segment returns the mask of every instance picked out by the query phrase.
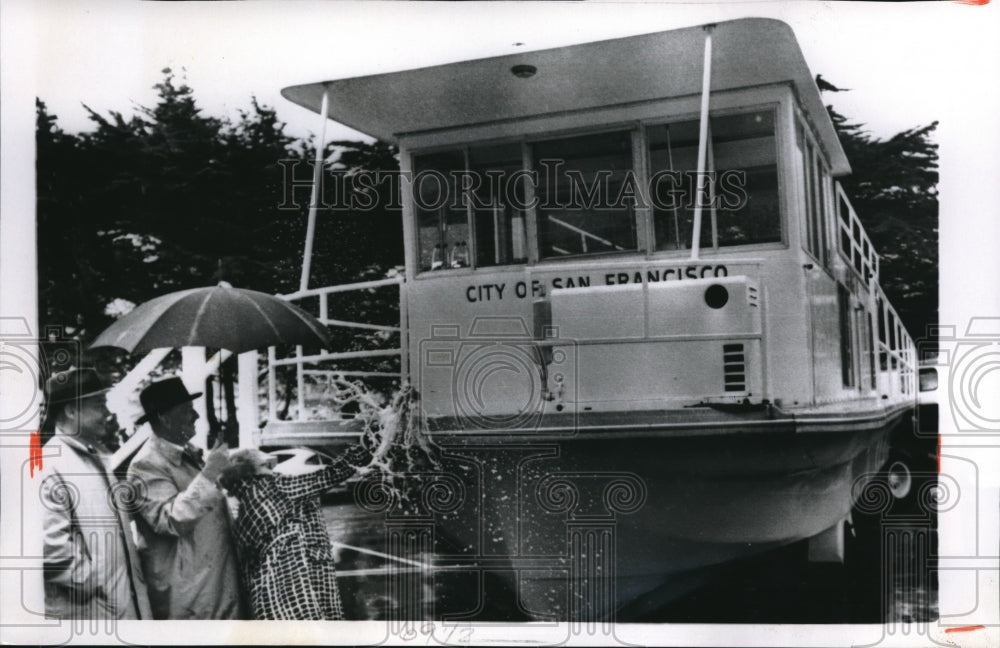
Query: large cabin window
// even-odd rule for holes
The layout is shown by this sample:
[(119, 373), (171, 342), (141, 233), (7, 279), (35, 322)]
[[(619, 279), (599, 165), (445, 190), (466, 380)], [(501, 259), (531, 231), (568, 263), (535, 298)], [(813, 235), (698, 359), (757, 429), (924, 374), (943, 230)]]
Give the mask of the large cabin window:
[[(782, 242), (781, 235), (774, 111), (769, 109), (728, 115), (714, 115), (710, 117), (706, 166), (709, 176), (707, 193), (703, 197), (702, 226), (700, 245), (703, 249), (749, 244)], [(688, 249), (691, 245), (696, 192), (699, 127), (698, 119), (653, 126), (647, 129), (650, 165), (650, 199), (653, 209), (656, 250)]]
[(541, 258), (556, 258), (574, 255), (637, 250), (637, 237), (633, 201), (628, 193), (635, 194), (630, 131), (619, 131), (536, 142), (532, 146), (534, 169), (538, 175), (538, 184), (536, 193), (539, 249)]
[(420, 270), (436, 270), (469, 266), (471, 261), (469, 251), (470, 231), (466, 209), (458, 199), (457, 184), (465, 167), (464, 153), (460, 151), (449, 151), (415, 157), (413, 190), (418, 226), (418, 237)]
[(825, 214), (826, 210), (829, 175), (819, 151), (805, 134), (802, 124), (796, 122), (796, 142), (802, 161), (804, 196), (804, 217), (806, 228), (806, 249), (823, 265), (827, 265), (827, 235)]
[(525, 200), (523, 182), (517, 182), (513, 174), (523, 168), (520, 144), (475, 147), (415, 156), (413, 190), (417, 217), (420, 266), (421, 271), (474, 266), (480, 267), (526, 262), (528, 249), (524, 210)]
[(474, 190), (476, 199), (471, 201), (475, 234), (475, 261), (477, 267), (527, 262), (528, 253), (525, 212), (520, 207), (525, 206), (524, 181), (518, 181), (515, 174), (522, 169), (521, 144), (474, 147), (469, 150), (470, 181), (478, 185)]

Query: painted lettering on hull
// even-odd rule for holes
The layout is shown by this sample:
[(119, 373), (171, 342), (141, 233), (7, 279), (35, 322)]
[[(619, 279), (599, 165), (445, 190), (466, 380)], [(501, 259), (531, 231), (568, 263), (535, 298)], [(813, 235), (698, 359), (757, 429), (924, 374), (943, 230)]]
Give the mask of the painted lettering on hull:
[[(493, 302), (512, 297), (519, 299), (534, 298), (542, 296), (554, 289), (565, 289), (589, 287), (593, 284), (593, 277), (589, 275), (568, 275), (543, 279), (521, 280), (514, 282), (509, 291), (506, 283), (487, 283), (468, 285), (463, 292), (468, 303)], [(655, 283), (677, 280), (715, 278), (728, 276), (728, 268), (724, 265), (688, 265), (684, 266), (639, 270), (622, 270), (603, 274), (596, 280), (599, 284), (603, 279), (603, 285), (615, 285)]]
[(728, 276), (728, 268), (723, 265), (706, 265), (702, 266), (691, 265), (683, 267), (646, 270), (644, 274), (642, 271), (606, 273), (604, 277), (605, 285), (639, 284), (644, 283), (654, 283), (673, 280), (724, 277)]

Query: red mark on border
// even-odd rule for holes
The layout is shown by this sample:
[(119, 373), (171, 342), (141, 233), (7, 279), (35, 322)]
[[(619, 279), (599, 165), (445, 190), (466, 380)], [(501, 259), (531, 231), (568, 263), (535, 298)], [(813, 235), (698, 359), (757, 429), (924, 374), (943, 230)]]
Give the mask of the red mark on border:
[(34, 432), (30, 436), (30, 449), (29, 462), (30, 476), (33, 477), (36, 468), (40, 471), (42, 468), (42, 456), (41, 431), (39, 430)]
[(946, 628), (944, 633), (965, 632), (979, 630), (985, 630), (985, 626), (981, 625), (974, 625), (972, 626), (956, 627)]
[(983, 6), (989, 4), (990, 0), (957, 0), (958, 3), (961, 4), (977, 6)]

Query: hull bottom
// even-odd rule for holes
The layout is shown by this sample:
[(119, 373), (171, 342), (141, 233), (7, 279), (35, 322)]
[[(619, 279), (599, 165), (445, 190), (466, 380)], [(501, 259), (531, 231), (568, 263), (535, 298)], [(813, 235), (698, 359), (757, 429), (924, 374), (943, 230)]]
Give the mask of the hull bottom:
[(654, 433), (627, 438), (570, 439), (541, 442), (517, 439), (481, 443), (467, 437), (437, 438), (443, 457), (443, 470), (426, 484), (423, 501), (434, 522), (430, 537), (423, 541), (436, 562), (435, 578), (446, 593), (438, 598), (434, 615), (452, 619), (487, 620), (483, 615), (506, 618), (558, 621), (634, 617), (682, 595), (731, 562), (809, 538), (837, 524), (850, 513), (855, 496), (887, 459), (889, 434), (900, 416), (880, 428), (831, 432), (680, 437)]

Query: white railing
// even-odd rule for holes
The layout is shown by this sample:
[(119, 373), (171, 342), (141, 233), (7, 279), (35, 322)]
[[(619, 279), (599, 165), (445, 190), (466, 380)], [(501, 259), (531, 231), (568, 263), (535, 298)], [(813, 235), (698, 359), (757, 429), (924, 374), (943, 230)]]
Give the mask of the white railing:
[[(405, 329), (407, 318), (406, 303), (403, 277), (385, 279), (302, 290), (281, 296), (285, 300), (296, 301), (311, 298), (319, 298), (319, 321), (328, 327), (387, 332), (399, 335), (399, 346), (385, 349), (335, 352), (323, 350), (319, 353), (305, 355), (301, 346), (296, 347), (295, 354), (287, 358), (278, 358), (274, 347), (268, 348), (267, 385), (269, 422), (278, 421), (277, 369), (283, 366), (294, 366), (296, 370), (296, 387), (297, 405), (296, 420), (305, 421), (307, 377), (331, 376), (335, 375), (355, 377), (395, 377), (405, 382), (408, 371), (407, 333)], [(390, 286), (398, 286), (399, 326), (349, 321), (330, 317), (330, 294), (371, 290)], [(308, 366), (339, 361), (380, 357), (399, 357), (400, 371), (373, 371), (330, 369), (309, 369)]]
[(879, 278), (879, 257), (858, 216), (850, 202), (842, 186), (838, 181), (835, 185), (837, 235), (836, 248), (849, 267), (853, 269), (866, 285), (873, 281), (877, 283)]
[[(917, 391), (916, 383), (918, 362), (915, 344), (903, 325), (898, 314), (886, 297), (881, 287), (875, 284), (877, 297), (883, 305), (881, 322), (875, 331), (877, 340), (879, 373), (882, 377), (879, 386), (880, 392), (888, 396), (891, 402), (899, 400), (915, 402)], [(877, 319), (880, 312), (876, 309), (874, 313)]]

